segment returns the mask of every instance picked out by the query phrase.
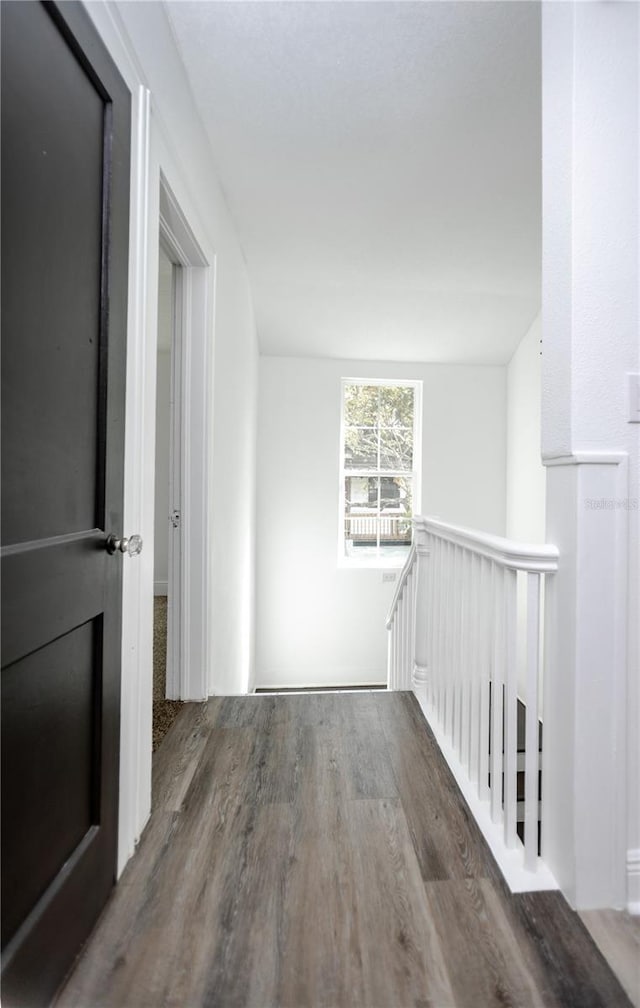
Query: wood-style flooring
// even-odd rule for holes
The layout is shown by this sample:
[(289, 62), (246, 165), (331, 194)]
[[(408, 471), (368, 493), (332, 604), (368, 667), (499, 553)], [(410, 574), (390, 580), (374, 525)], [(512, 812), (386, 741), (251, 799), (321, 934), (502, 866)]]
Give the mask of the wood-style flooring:
[(186, 705), (156, 755), (153, 816), (85, 951), (57, 1001), (57, 1008), (350, 1008), (623, 1008), (631, 1003), (583, 925), (558, 893), (509, 894), (411, 693), (367, 693), (215, 698), (202, 705)]

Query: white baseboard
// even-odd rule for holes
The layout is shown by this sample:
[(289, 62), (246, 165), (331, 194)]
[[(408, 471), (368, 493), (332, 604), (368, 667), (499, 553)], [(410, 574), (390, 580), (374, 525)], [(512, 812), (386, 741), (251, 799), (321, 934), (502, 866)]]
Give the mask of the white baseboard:
[(626, 867), (627, 879), (627, 909), (630, 914), (635, 915), (640, 915), (640, 849), (631, 849), (627, 851)]
[(332, 667), (330, 677), (317, 669), (292, 673), (286, 670), (272, 669), (256, 670), (253, 682), (253, 689), (282, 690), (329, 689), (337, 688), (387, 686), (386, 670)]
[(154, 581), (154, 596), (168, 596), (168, 581)]
[(276, 678), (254, 681), (253, 690), (267, 690), (276, 692), (280, 690), (289, 690), (302, 691), (311, 689), (316, 690), (324, 690), (358, 688), (362, 689), (386, 686), (386, 680), (376, 675), (372, 676), (356, 676), (344, 678), (340, 676), (334, 677), (331, 681), (313, 678), (302, 680), (298, 679)]

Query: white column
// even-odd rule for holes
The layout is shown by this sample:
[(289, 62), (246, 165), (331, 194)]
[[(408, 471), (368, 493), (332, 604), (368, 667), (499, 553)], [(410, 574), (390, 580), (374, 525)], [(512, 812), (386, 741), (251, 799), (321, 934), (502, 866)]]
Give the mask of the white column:
[[(543, 354), (542, 451), (547, 470), (547, 540), (560, 548), (559, 568), (546, 595), (543, 768), (543, 855), (570, 902), (577, 908), (620, 906), (633, 901), (624, 879), (627, 850), (640, 847), (637, 681), (638, 537), (638, 427), (628, 422), (627, 373), (638, 371), (638, 217), (638, 68), (640, 7), (634, 3), (543, 3)], [(626, 739), (627, 717), (634, 736)]]

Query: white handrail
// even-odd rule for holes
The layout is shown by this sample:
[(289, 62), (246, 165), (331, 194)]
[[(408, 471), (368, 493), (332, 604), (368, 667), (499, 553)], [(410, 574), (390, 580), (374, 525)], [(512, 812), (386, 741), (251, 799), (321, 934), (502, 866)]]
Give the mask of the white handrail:
[[(388, 688), (414, 691), (450, 766), (512, 889), (556, 887), (540, 855), (538, 832), (540, 797), (539, 705), (540, 701), (542, 640), (541, 597), (545, 579), (558, 569), (558, 551), (556, 546), (525, 544), (422, 516), (413, 518), (413, 543), (398, 582), (386, 623), (390, 634)], [(524, 802), (517, 799), (524, 785)]]
[(510, 569), (544, 573), (557, 570), (558, 562), (558, 548), (547, 544), (523, 544), (487, 533), (446, 523), (434, 518), (416, 516), (413, 521), (414, 529), (435, 534), (441, 539), (454, 543)]
[(412, 568), (415, 562), (416, 551), (414, 542), (410, 548), (405, 564), (401, 572), (388, 614), (386, 622), (387, 631), (391, 629), (391, 625), (395, 611), (397, 607), (399, 599), (402, 594), (408, 575)]

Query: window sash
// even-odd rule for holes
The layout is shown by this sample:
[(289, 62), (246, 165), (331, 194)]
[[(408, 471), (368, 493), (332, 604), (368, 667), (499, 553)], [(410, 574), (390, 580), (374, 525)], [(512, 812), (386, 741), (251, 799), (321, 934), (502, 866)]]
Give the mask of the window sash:
[[(422, 381), (355, 379), (342, 379), (340, 465), (340, 527), (338, 548), (340, 561), (370, 564), (397, 558), (400, 566), (412, 540), (411, 517), (419, 508), (421, 445), (421, 403)], [(367, 424), (348, 423), (346, 417), (346, 396), (348, 386), (391, 388), (411, 388), (413, 392), (413, 426), (383, 423)], [(376, 433), (378, 465), (356, 466), (347, 457), (347, 435), (350, 430), (361, 430)], [(411, 432), (410, 446), (412, 462), (411, 467), (386, 467), (382, 464), (381, 443), (387, 430), (394, 433)], [(347, 500), (347, 480), (352, 478), (378, 479), (376, 503), (367, 511), (365, 503), (361, 515), (353, 513)], [(392, 508), (382, 508), (382, 479), (404, 479), (409, 485), (411, 512), (395, 514)], [(375, 530), (375, 542), (368, 546), (354, 546), (355, 538), (348, 536), (347, 531), (357, 527), (364, 529), (368, 520), (371, 524), (371, 539)], [(405, 542), (398, 534), (407, 522), (409, 527)], [(359, 541), (364, 541), (366, 537), (363, 533)], [(376, 421), (382, 414), (380, 407)]]

